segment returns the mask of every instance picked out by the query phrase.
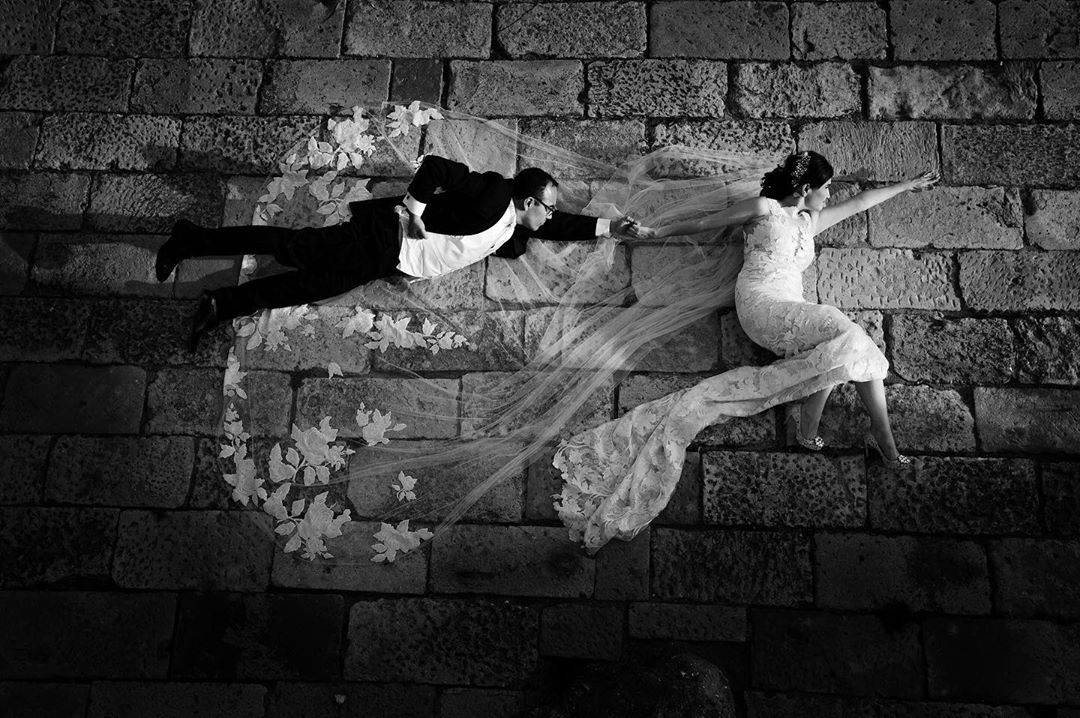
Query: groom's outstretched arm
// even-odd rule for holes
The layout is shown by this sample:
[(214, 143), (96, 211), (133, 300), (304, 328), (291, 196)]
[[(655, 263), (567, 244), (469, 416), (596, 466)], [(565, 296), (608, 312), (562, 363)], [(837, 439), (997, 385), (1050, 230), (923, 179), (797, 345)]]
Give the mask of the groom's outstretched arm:
[(622, 219), (614, 220), (570, 213), (555, 210), (551, 218), (532, 233), (537, 238), (570, 241), (578, 241), (591, 240), (610, 233)]

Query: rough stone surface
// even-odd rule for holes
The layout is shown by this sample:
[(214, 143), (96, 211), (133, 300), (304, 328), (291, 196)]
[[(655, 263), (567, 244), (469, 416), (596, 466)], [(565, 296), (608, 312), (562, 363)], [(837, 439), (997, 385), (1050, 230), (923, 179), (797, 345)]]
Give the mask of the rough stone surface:
[(151, 715), (157, 718), (180, 718), (197, 714), (206, 718), (259, 718), (263, 716), (266, 687), (253, 684), (209, 684), (174, 682), (165, 683), (95, 682), (92, 689), (88, 718), (105, 718), (114, 716)]
[(117, 511), (103, 509), (41, 508), (0, 508), (0, 549), (8, 559), (0, 569), (0, 586), (7, 588), (32, 586), (86, 578), (100, 580), (108, 576), (110, 559), (116, 539)]
[[(535, 421), (548, 413), (564, 396), (554, 396), (544, 405), (538, 404), (529, 407), (531, 411), (520, 411), (516, 418), (489, 425), (487, 416), (493, 406), (499, 406), (512, 392), (521, 390), (514, 385), (523, 378), (517, 375), (497, 372), (467, 374), (462, 377), (462, 417), (461, 434), (468, 438), (501, 434), (504, 430), (517, 428), (527, 422)], [(613, 386), (609, 381), (590, 396), (569, 395), (570, 400), (577, 403), (579, 408), (573, 412), (560, 432), (560, 437), (565, 438), (598, 425), (612, 418), (613, 412)]]
[(596, 557), (595, 568), (596, 579), (593, 597), (599, 600), (628, 600), (649, 598), (651, 532), (647, 528), (629, 542), (621, 541), (610, 542)]
[(833, 458), (824, 456), (780, 453), (718, 452), (710, 451), (703, 455), (704, 485), (703, 501), (705, 521), (709, 523), (774, 527), (858, 527), (866, 521), (866, 489), (862, 462), (855, 458)]
[(393, 64), (390, 100), (400, 102), (417, 100), (437, 104), (441, 103), (443, 84), (442, 62), (434, 59), (396, 59)]
[(542, 611), (539, 643), (541, 655), (593, 660), (618, 660), (621, 655), (624, 614), (622, 608), (611, 604), (560, 604), (546, 607)]
[(324, 718), (329, 713), (339, 712), (351, 710), (355, 713), (377, 716), (427, 717), (434, 713), (436, 704), (436, 688), (432, 686), (398, 683), (369, 684), (359, 683), (304, 683), (278, 682), (271, 692), (266, 714), (267, 718)]
[(1080, 25), (1077, 21), (1075, 6), (1067, 0), (1005, 0), (999, 7), (1002, 56), (1006, 58), (1039, 58), (1080, 57)]
[(157, 171), (171, 169), (175, 163), (177, 148), (180, 141), (180, 122), (173, 118), (144, 115), (122, 115), (71, 113), (62, 115), (50, 115), (42, 122), (41, 137), (35, 163), (37, 167), (52, 169), (145, 170)]
[(989, 554), (995, 577), (994, 603), (998, 612), (1008, 615), (1041, 617), (1048, 616), (1070, 620), (1080, 619), (1080, 601), (1075, 590), (1077, 576), (1080, 571), (1080, 543), (1073, 541), (1026, 539), (1004, 539), (990, 543)]
[(789, 65), (775, 65), (756, 63), (747, 63), (736, 66), (733, 76), (733, 104), (743, 115), (751, 117), (834, 117), (850, 115), (861, 110), (860, 79), (850, 65), (838, 63), (819, 63), (806, 68)]
[(18, 112), (0, 112), (0, 136), (7, 138), (4, 144), (0, 148), (0, 170), (13, 169), (25, 170), (30, 167), (37, 141), (40, 124), (40, 115), (32, 113)]
[(653, 603), (631, 603), (629, 607), (629, 635), (636, 638), (699, 641), (727, 641), (740, 642), (746, 640), (748, 631), (747, 609), (709, 604), (705, 605)]
[(140, 426), (146, 381), (146, 372), (138, 367), (122, 366), (96, 368), (54, 364), (19, 364), (12, 369), (8, 377), (0, 413), (0, 426), (6, 431), (49, 433), (75, 433), (82, 432), (98, 434), (137, 433)]
[(642, 59), (591, 62), (588, 67), (588, 95), (589, 115), (593, 117), (615, 117), (633, 115), (646, 115), (652, 117), (690, 116), (703, 117), (722, 117), (725, 113), (725, 96), (727, 92), (727, 63), (705, 60), (670, 59)]
[(1057, 389), (1042, 389), (986, 388), (976, 387), (975, 392), (975, 412), (983, 448), (989, 451), (1000, 451), (1034, 453), (1049, 452), (1080, 453), (1080, 392)]
[(851, 693), (894, 697), (917, 698), (921, 696), (923, 665), (917, 626), (909, 624), (890, 631), (875, 616), (857, 615), (838, 615), (801, 611), (754, 610), (750, 613), (754, 639), (751, 650), (751, 659), (756, 685), (765, 688), (781, 687), (805, 691)]
[(497, 39), (500, 46), (512, 57), (557, 57), (561, 58), (638, 57), (643, 56), (646, 46), (646, 27), (645, 6), (644, 2), (559, 2), (538, 4), (518, 3), (500, 4), (496, 12)]
[(52, 51), (57, 17), (62, 0), (9, 0), (5, 5), (5, 23), (0, 28), (0, 54), (44, 54)]
[(1058, 252), (1054, 253), (977, 251), (960, 254), (960, 281), (961, 291), (968, 306), (978, 310), (1028, 311), (1033, 310), (1076, 310), (1080, 305), (1080, 252)]
[(1013, 323), (1018, 339), (1019, 377), (1024, 383), (1047, 384), (1080, 385), (1080, 359), (1074, 349), (1080, 345), (1080, 319), (1061, 316), (1057, 317), (1038, 317), (1022, 318)]
[(307, 379), (298, 387), (296, 403), (296, 423), (302, 428), (317, 425), (325, 415), (331, 417), (332, 424), (340, 430), (339, 436), (352, 438), (360, 436), (360, 427), (355, 424), (354, 417), (362, 402), (368, 410), (377, 409), (384, 413), (391, 412), (396, 423), (405, 423), (407, 427), (399, 432), (391, 432), (386, 438), (450, 438), (457, 435), (458, 421), (457, 407), (458, 379), (342, 378), (338, 377), (333, 379)]
[(34, 265), (31, 271), (31, 279), (42, 293), (51, 294), (171, 296), (170, 284), (157, 283), (153, 275), (154, 256), (163, 240), (157, 237), (130, 235), (57, 235), (43, 235), (39, 240)]
[[(790, 125), (786, 122), (747, 120), (713, 120), (664, 123), (656, 125), (653, 129), (652, 149), (681, 144), (696, 148), (743, 152), (779, 161), (794, 149), (795, 144)], [(672, 170), (681, 169), (683, 174), (692, 176), (708, 170), (708, 166), (687, 161)]]
[(442, 691), (440, 703), (440, 718), (470, 718), (477, 715), (494, 716), (512, 716), (519, 715), (523, 709), (524, 699), (522, 692), (487, 689), (459, 688), (449, 688)]
[(345, 678), (349, 680), (418, 682), (444, 684), (470, 684), (480, 686), (500, 686), (515, 683), (534, 671), (539, 660), (535, 640), (540, 625), (536, 609), (511, 603), (471, 600), (415, 598), (361, 601), (353, 605), (350, 612), (348, 648), (345, 659)]
[(490, 55), (492, 4), (479, 2), (464, 2), (448, 3), (419, 0), (395, 1), (370, 5), (352, 5), (346, 22), (344, 44), (347, 54), (374, 56), (417, 57), (464, 57), (481, 58)]
[(176, 59), (146, 60), (140, 64), (135, 80), (130, 109), (137, 112), (178, 114), (250, 114), (254, 112), (258, 93), (262, 80), (262, 64), (254, 60), (193, 58), (189, 59)]
[(818, 716), (832, 718), (841, 718), (848, 716), (922, 718), (1031, 718), (1027, 708), (1016, 706), (991, 706), (982, 704), (929, 701), (922, 702), (857, 696), (835, 696), (747, 691), (746, 698), (750, 718), (801, 718), (807, 716)]
[(176, 612), (176, 596), (157, 593), (132, 594), (98, 592), (12, 591), (0, 593), (0, 633), (6, 637), (0, 644), (0, 674), (9, 679), (78, 678), (166, 678), (169, 664), (168, 650)]
[[(681, 292), (685, 282), (679, 278), (682, 272), (699, 270), (702, 274), (723, 276), (742, 264), (742, 244), (713, 244), (721, 240), (707, 234), (697, 235), (698, 242), (685, 244), (673, 243), (665, 246), (645, 245), (633, 246), (631, 255), (632, 275), (631, 279), (637, 303), (642, 306), (670, 306), (684, 299)], [(633, 210), (636, 216), (652, 212), (648, 206)]]
[(1025, 230), (1029, 241), (1046, 250), (1080, 250), (1080, 212), (1077, 207), (1080, 202), (1080, 191), (1031, 190), (1030, 201), (1025, 204)]
[(91, 178), (84, 174), (62, 174), (38, 172), (26, 174), (0, 174), (0, 195), (6, 199), (0, 206), (0, 228), (8, 229), (57, 230), (76, 229), (80, 226), (87, 201)]
[(994, 37), (996, 28), (995, 7), (991, 0), (894, 0), (891, 6), (891, 32), (895, 58), (902, 60), (994, 60), (997, 54)]
[[(645, 147), (645, 123), (640, 120), (599, 121), (595, 120), (565, 121), (556, 121), (544, 119), (533, 119), (523, 123), (522, 132), (530, 136), (597, 160), (611, 166), (617, 166), (631, 157), (643, 154)], [(578, 177), (590, 177), (600, 171), (589, 167), (564, 167), (554, 162), (534, 162), (522, 157), (522, 163), (544, 169), (556, 176), (561, 181)]]
[(85, 331), (85, 341), (81, 341), (83, 361), (93, 364), (136, 364), (165, 365), (194, 364), (200, 366), (224, 367), (228, 348), (236, 341), (230, 326), (222, 325), (207, 333), (194, 356), (189, 352), (187, 346), (192, 308), (189, 303), (181, 301), (162, 301), (148, 302), (136, 299), (119, 299), (84, 303), (90, 314)]
[(66, 54), (99, 54), (142, 57), (165, 57), (180, 56), (185, 53), (185, 41), (191, 21), (192, 9), (190, 3), (178, 3), (171, 0), (110, 0), (104, 3), (65, 2), (61, 10), (56, 36), (56, 50)]
[[(975, 449), (975, 421), (968, 403), (956, 389), (937, 389), (930, 386), (897, 384), (886, 387), (886, 398), (896, 442), (902, 452), (967, 452)], [(861, 447), (870, 428), (869, 419), (852, 385), (846, 385), (836, 390), (830, 398), (821, 422), (820, 433), (827, 445)]]
[(347, 111), (355, 105), (372, 106), (384, 101), (388, 96), (390, 77), (390, 62), (386, 60), (350, 59), (340, 60), (285, 60), (272, 63), (269, 68), (267, 84), (262, 88), (260, 107), (261, 112), (268, 114), (322, 114)]
[(345, 375), (366, 374), (370, 369), (370, 350), (363, 346), (370, 339), (365, 335), (355, 334), (343, 338), (343, 330), (336, 325), (354, 314), (352, 308), (332, 306), (322, 306), (315, 309), (318, 319), (302, 326), (315, 330), (309, 335), (301, 331), (286, 331), (290, 350), (286, 350), (282, 347), (269, 352), (264, 344), (255, 350), (248, 350), (245, 361), (247, 366), (254, 369), (272, 369), (281, 371), (302, 370), (317, 370), (325, 373), (330, 362), (336, 362)]
[(288, 0), (215, 0), (211, 2), (199, 1), (193, 15), (190, 42), (191, 54), (196, 56), (251, 57), (259, 58), (280, 55), (292, 57), (339, 57), (345, 13), (345, 3), (338, 3), (328, 10), (325, 6), (314, 7), (308, 3), (299, 3)]
[[(444, 156), (456, 154), (458, 147), (465, 146), (470, 148), (469, 159), (470, 168), (478, 172), (493, 171), (505, 176), (514, 176), (520, 166), (526, 166), (524, 158), (518, 154), (526, 149), (521, 147), (516, 134), (522, 124), (516, 119), (506, 119), (480, 124), (449, 117), (440, 122), (427, 125), (422, 152), (439, 154)], [(573, 175), (568, 167), (561, 167), (554, 173), (560, 180)], [(559, 192), (564, 194), (567, 188), (561, 184)], [(540, 165), (535, 161), (528, 161), (527, 165)], [(556, 121), (555, 126), (564, 124)], [(403, 186), (401, 194), (406, 192)]]
[[(551, 240), (539, 241), (535, 240), (530, 241), (526, 253), (517, 259), (489, 258), (484, 294), (489, 298), (500, 301), (541, 302), (551, 296), (545, 287), (557, 296), (569, 289), (575, 280), (572, 275), (559, 271), (557, 267), (545, 266), (543, 258), (553, 252), (558, 253), (568, 266), (577, 266), (594, 248), (591, 243), (557, 241)], [(612, 267), (596, 285), (594, 292), (581, 291), (574, 295), (582, 301), (601, 301), (629, 285), (630, 273), (626, 249), (621, 247), (616, 249)], [(528, 263), (534, 268), (532, 272), (518, 271), (523, 262)]]
[(179, 369), (167, 368), (158, 372), (150, 384), (147, 399), (147, 430), (154, 433), (215, 435), (221, 431), (220, 423), (222, 404), (222, 372), (212, 369)]
[(829, 609), (876, 610), (892, 605), (901, 604), (914, 611), (985, 614), (990, 612), (990, 588), (986, 555), (982, 546), (972, 541), (902, 536), (891, 537), (862, 534), (818, 534), (815, 539), (815, 568), (816, 606)]
[(877, 247), (920, 247), (953, 248), (1018, 249), (1023, 247), (1022, 215), (1018, 193), (1012, 189), (971, 187), (955, 188), (941, 187), (929, 192), (905, 193), (870, 210), (870, 244)]
[(1041, 477), (1044, 500), (1044, 513), (1046, 529), (1050, 534), (1080, 536), (1080, 463), (1054, 463), (1042, 465)]
[(788, 11), (782, 2), (730, 2), (722, 4), (681, 0), (652, 4), (650, 14), (651, 43), (650, 54), (656, 57), (697, 57), (743, 59), (787, 60), (789, 56)]
[(91, 308), (82, 302), (64, 299), (28, 298), (0, 299), (0, 361), (60, 361), (78, 358), (83, 346)]
[(1052, 120), (1068, 120), (1075, 121), (1080, 119), (1080, 99), (1074, 89), (1080, 84), (1080, 62), (1073, 61), (1043, 62), (1039, 69), (1043, 98), (1043, 107), (1046, 118)]
[(127, 110), (131, 79), (135, 69), (135, 61), (93, 57), (79, 57), (22, 55), (13, 59), (0, 76), (0, 107), (7, 109), (58, 112), (123, 112)]
[(528, 61), (498, 61), (478, 62), (455, 60), (450, 63), (452, 79), (448, 97), (450, 109), (483, 116), (513, 115), (530, 116), (545, 115), (582, 116), (583, 110), (578, 98), (584, 89), (584, 72), (581, 62), (572, 60)]
[(774, 605), (794, 605), (811, 600), (812, 586), (809, 539), (804, 534), (732, 530), (697, 532), (658, 528), (653, 530), (652, 563), (654, 567), (652, 582), (653, 594), (662, 599), (729, 602)]
[(839, 58), (884, 59), (888, 49), (885, 10), (872, 2), (815, 3), (802, 2), (792, 5), (792, 27), (793, 55), (796, 60), (815, 60)]
[(1080, 126), (1071, 125), (944, 125), (941, 130), (942, 140), (942, 172), (945, 182), (952, 184), (999, 184), (1008, 186), (1025, 185), (1059, 185), (1074, 186), (1080, 182)]
[(0, 455), (5, 457), (6, 465), (4, 473), (0, 475), (0, 504), (32, 504), (40, 502), (42, 494), (50, 442), (50, 437), (14, 434), (0, 436)]
[(178, 512), (155, 512), (130, 510), (121, 513), (117, 546), (112, 568), (113, 577), (118, 585), (128, 588), (162, 588), (178, 590), (218, 590), (261, 591), (269, 585), (271, 558), (275, 548), (272, 538), (272, 518), (261, 512), (184, 511)]
[[(890, 327), (890, 344), (893, 354), (892, 369), (906, 381), (935, 384), (1003, 384), (1012, 380), (1017, 364), (1017, 355), (1009, 325), (1005, 319), (947, 318), (935, 318), (922, 315), (893, 315)], [(1021, 352), (1027, 350), (1021, 341)]]
[(985, 68), (970, 66), (901, 66), (889, 68), (869, 68), (869, 118), (875, 119), (1031, 119), (1035, 116), (1037, 90), (1033, 65), (1011, 63), (999, 67)]
[(0, 230), (0, 295), (17, 295), (23, 292), (28, 280), (30, 261), (36, 242), (36, 235), (11, 232)]
[(169, 233), (175, 221), (183, 217), (203, 226), (216, 227), (221, 219), (225, 194), (225, 184), (220, 179), (203, 175), (139, 174), (98, 174), (94, 176), (90, 204), (86, 216), (86, 228), (99, 231)]
[(699, 372), (712, 370), (717, 367), (719, 356), (720, 326), (715, 316), (708, 316), (659, 340), (650, 341), (643, 346), (643, 350), (648, 351), (637, 363), (635, 368), (640, 371), (655, 372)]
[(174, 508), (181, 506), (188, 496), (194, 456), (194, 441), (179, 437), (98, 437), (65, 436), (58, 439), (51, 453), (45, 491), (50, 500), (65, 504), (80, 504)]
[(827, 157), (840, 178), (881, 181), (901, 181), (926, 171), (938, 168), (937, 131), (932, 122), (861, 122), (827, 121), (805, 125), (799, 132), (799, 150), (816, 150)]
[(482, 263), (477, 263), (446, 275), (418, 282), (404, 289), (392, 288), (386, 282), (372, 282), (341, 296), (328, 304), (352, 307), (358, 304), (373, 310), (400, 309), (415, 310), (418, 303), (424, 306), (437, 306), (446, 311), (469, 310), (478, 310), (486, 306), (484, 300), (485, 268)]
[(183, 134), (180, 140), (180, 165), (182, 169), (244, 174), (261, 174), (277, 172), (277, 164), (298, 141), (317, 132), (320, 122), (317, 118), (301, 117), (212, 117), (197, 116), (185, 121)]
[(952, 283), (953, 261), (951, 255), (943, 253), (917, 254), (909, 250), (891, 249), (877, 250), (857, 248), (843, 249), (823, 248), (818, 256), (818, 288), (822, 303), (846, 309), (928, 309), (947, 310), (961, 308)]
[(869, 474), (870, 526), (876, 529), (922, 533), (995, 534), (1038, 530), (1038, 499), (1034, 467), (1029, 461), (1012, 459), (966, 458), (926, 458), (914, 470), (902, 473), (875, 470)]

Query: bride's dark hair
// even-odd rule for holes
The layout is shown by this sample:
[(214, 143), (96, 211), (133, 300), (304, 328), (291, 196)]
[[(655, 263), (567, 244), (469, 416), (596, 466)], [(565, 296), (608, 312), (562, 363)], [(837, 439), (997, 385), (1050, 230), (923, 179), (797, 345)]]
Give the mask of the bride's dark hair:
[(802, 184), (807, 184), (812, 188), (817, 189), (826, 183), (834, 174), (833, 168), (826, 158), (820, 154), (812, 151), (804, 151), (789, 155), (784, 162), (775, 169), (765, 174), (761, 183), (761, 196), (779, 200), (791, 196)]

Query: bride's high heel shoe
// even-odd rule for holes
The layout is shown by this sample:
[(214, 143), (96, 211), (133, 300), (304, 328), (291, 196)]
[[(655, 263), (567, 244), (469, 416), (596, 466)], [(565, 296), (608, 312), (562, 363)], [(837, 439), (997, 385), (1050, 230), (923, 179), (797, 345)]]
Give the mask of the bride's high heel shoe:
[(867, 433), (864, 439), (864, 450), (868, 458), (870, 449), (875, 450), (880, 458), (884, 467), (890, 470), (897, 470), (913, 466), (913, 460), (909, 457), (898, 453), (895, 459), (891, 459), (887, 458), (884, 452), (875, 438), (872, 433)]
[(819, 436), (808, 438), (803, 435), (801, 427), (801, 404), (789, 405), (787, 416), (787, 421), (791, 426), (796, 442), (802, 447), (812, 451), (821, 451), (825, 446), (823, 439)]

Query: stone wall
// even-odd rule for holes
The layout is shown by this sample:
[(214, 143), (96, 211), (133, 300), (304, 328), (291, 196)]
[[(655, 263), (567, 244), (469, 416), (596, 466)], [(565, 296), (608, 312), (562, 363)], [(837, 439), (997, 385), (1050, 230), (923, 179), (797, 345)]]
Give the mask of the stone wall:
[[(341, 0), (325, 20), (304, 0), (5, 0), (0, 35), (0, 636), (0, 703), (21, 714), (310, 715), (507, 716), (545, 699), (577, 660), (639, 660), (674, 651), (695, 651), (725, 669), (751, 718), (821, 715), (1080, 716), (1080, 219), (1080, 7), (1075, 0), (659, 0), (646, 2)], [(284, 150), (344, 108), (387, 100), (419, 99), (512, 122), (533, 133), (610, 160), (672, 143), (747, 150), (779, 157), (795, 148), (820, 150), (834, 161), (841, 195), (939, 168), (941, 187), (894, 200), (819, 236), (815, 296), (852, 314), (885, 350), (892, 367), (887, 391), (900, 449), (923, 459), (913, 473), (891, 474), (866, 461), (860, 447), (867, 423), (850, 386), (835, 392), (822, 423), (828, 451), (814, 456), (790, 449), (777, 412), (703, 431), (672, 504), (646, 534), (587, 558), (568, 543), (548, 500), (560, 481), (542, 461), (495, 493), (471, 517), (423, 552), (390, 568), (369, 563), (364, 553), (375, 524), (350, 525), (333, 568), (295, 561), (270, 543), (270, 517), (231, 504), (215, 457), (227, 332), (221, 329), (192, 357), (183, 348), (192, 296), (237, 276), (231, 260), (186, 262), (173, 283), (156, 284), (150, 266), (177, 216), (213, 225), (241, 218)], [(457, 405), (427, 406), (414, 380), (390, 371), (409, 357), (351, 352), (320, 338), (348, 376), (327, 381), (322, 367), (267, 363), (252, 374), (284, 427), (335, 402), (379, 396), (381, 408), (456, 417)], [(647, 368), (598, 395), (585, 422), (623, 411), (728, 366), (764, 359), (724, 311), (651, 355)], [(500, 270), (494, 261), (427, 288), (462, 321), (520, 336), (523, 353), (539, 318), (533, 310), (487, 313), (485, 291), (498, 298)], [(483, 351), (410, 366), (452, 390), (490, 383), (515, 362)], [(409, 440), (430, 441), (469, 430), (432, 419), (410, 429)], [(627, 255), (623, 284), (658, 260), (646, 248)], [(470, 477), (432, 475), (428, 485), (461, 485)], [(361, 515), (369, 495), (356, 486), (349, 497)]]

